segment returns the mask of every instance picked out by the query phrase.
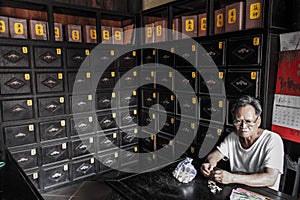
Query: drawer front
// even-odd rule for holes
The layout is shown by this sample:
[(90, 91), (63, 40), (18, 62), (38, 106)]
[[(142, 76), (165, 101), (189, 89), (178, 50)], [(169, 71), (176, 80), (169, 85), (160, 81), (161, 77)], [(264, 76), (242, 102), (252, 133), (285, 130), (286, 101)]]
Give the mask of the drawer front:
[(168, 151), (168, 153), (170, 157), (168, 158), (169, 160), (172, 155), (173, 155), (174, 151), (174, 147), (172, 139), (173, 139), (172, 137), (161, 133), (158, 133), (156, 139), (157, 149), (166, 148)]
[(180, 124), (180, 126), (178, 128), (178, 132), (181, 133), (179, 138), (179, 135), (178, 138), (177, 142), (182, 142), (180, 143), (186, 144), (185, 140), (186, 141), (187, 139), (185, 138), (194, 138), (194, 141), (197, 141), (197, 128), (198, 124), (197, 121), (186, 119), (188, 118), (181, 118), (181, 120), (177, 119), (176, 120), (176, 124)]
[(156, 124), (157, 122), (157, 114), (153, 113), (149, 110), (145, 109), (143, 109), (141, 114), (140, 123), (138, 123), (142, 126), (147, 126), (148, 129), (155, 131), (157, 126)]
[(12, 156), (14, 159), (23, 170), (26, 169), (33, 168), (38, 166), (38, 161), (37, 150), (35, 149), (28, 149), (30, 150), (25, 150), (13, 152), (11, 152)]
[(145, 108), (149, 108), (157, 103), (157, 93), (153, 90), (143, 90), (141, 91), (142, 95), (142, 104), (143, 102), (142, 106)]
[(64, 120), (59, 120), (57, 121), (43, 122), (39, 123), (40, 131), (40, 138), (42, 142), (45, 141), (58, 139), (62, 138), (67, 137), (66, 126), (66, 121)]
[(86, 177), (97, 174), (96, 173), (96, 169), (95, 160), (94, 158), (88, 158), (90, 159), (86, 159), (77, 161), (73, 161), (72, 166), (73, 181), (84, 177)]
[(114, 130), (116, 131), (111, 131), (104, 133), (104, 132), (98, 135), (97, 137), (98, 151), (103, 151), (116, 148), (119, 147), (119, 135), (118, 130)]
[(130, 125), (134, 125), (137, 124), (138, 120), (138, 117), (137, 108), (130, 108), (129, 110), (127, 109), (123, 110), (119, 110), (120, 116), (120, 120), (119, 118), (121, 125), (120, 123), (121, 127), (125, 127)]
[(69, 109), (73, 112), (71, 113), (81, 113), (91, 111), (93, 109), (92, 102), (93, 96), (91, 95), (80, 95), (76, 96), (71, 96), (70, 99), (70, 105), (73, 106)]
[(166, 114), (158, 114), (158, 122), (159, 126), (158, 127), (158, 131), (161, 130), (159, 131), (172, 135), (176, 134), (175, 133), (175, 116), (173, 115), (168, 114), (164, 117), (162, 116)]
[(156, 71), (155, 69), (145, 68), (140, 68), (139, 73), (139, 81), (141, 85), (143, 85), (144, 88), (155, 88), (155, 83)]
[(97, 100), (96, 109), (99, 110), (104, 110), (112, 108), (116, 108), (117, 106), (117, 96), (115, 92), (111, 93), (101, 93), (97, 94), (97, 97), (96, 102)]
[(136, 66), (137, 64), (137, 52), (135, 51), (130, 51), (132, 52), (128, 52), (124, 54), (119, 57), (119, 65), (121, 69), (126, 68), (132, 68)]
[(231, 111), (231, 110), (236, 102), (236, 101), (231, 99), (227, 101), (227, 107), (226, 120), (226, 124), (230, 126), (234, 125), (233, 124), (233, 117)]
[(225, 119), (226, 105), (226, 103), (224, 99), (208, 98), (200, 98), (200, 119), (209, 120), (224, 123)]
[(104, 71), (107, 69), (112, 70), (116, 68), (117, 63), (115, 60), (118, 58), (117, 53), (114, 49), (99, 49), (95, 48), (92, 53), (97, 55), (96, 59), (95, 56), (90, 60), (90, 64), (94, 69), (94, 70), (103, 72)]
[(120, 86), (119, 84), (120, 89), (127, 88), (137, 87), (138, 81), (138, 71), (136, 70), (134, 71), (127, 72), (123, 71), (119, 72), (120, 82), (119, 80)]
[(175, 57), (175, 61), (176, 67), (182, 68), (180, 67), (195, 66), (196, 66), (197, 50), (197, 46), (195, 45), (179, 44), (181, 45), (177, 45), (175, 51), (177, 55)]
[(48, 189), (64, 183), (68, 183), (70, 181), (69, 170), (69, 165), (67, 164), (64, 165), (54, 166), (53, 167), (45, 168), (42, 170), (42, 177), (44, 189)]
[(120, 144), (121, 146), (125, 146), (133, 144), (137, 144), (138, 143), (137, 132), (138, 134), (138, 130), (135, 126), (135, 128), (131, 128), (125, 129), (120, 130), (120, 138), (121, 136), (120, 141), (121, 139)]
[(121, 166), (124, 166), (130, 164), (134, 162), (138, 162), (139, 157), (138, 156), (138, 150), (137, 146), (132, 146), (134, 147), (129, 147), (122, 149), (125, 150), (121, 153), (120, 154), (120, 161)]
[(104, 172), (110, 170), (114, 167), (117, 168), (119, 165), (119, 152), (117, 151), (112, 151), (112, 152), (105, 154), (101, 155), (97, 155), (97, 159), (99, 160), (100, 168), (100, 172)]
[(102, 115), (98, 116), (98, 121), (101, 129), (103, 130), (115, 128), (117, 127), (116, 122), (114, 118), (116, 117), (116, 114), (114, 113), (105, 113)]
[(241, 71), (228, 70), (228, 72), (226, 78), (226, 88), (227, 96), (230, 97), (235, 97), (237, 98), (242, 95), (250, 95), (256, 97), (258, 97), (259, 93), (259, 78), (260, 74), (259, 71), (255, 70), (253, 71), (249, 70)]
[(194, 91), (198, 91), (196, 90), (197, 82), (197, 72), (194, 70), (180, 70), (180, 75), (182, 76), (176, 76), (176, 73), (175, 76), (175, 87), (176, 91), (189, 91), (191, 87)]
[(35, 187), (35, 189), (36, 187), (39, 191), (41, 187), (40, 186), (40, 175), (39, 171), (34, 170), (32, 171), (27, 171), (25, 172), (30, 181), (32, 182)]
[(165, 90), (167, 89), (169, 90), (173, 90), (174, 85), (173, 82), (174, 76), (174, 72), (172, 71), (157, 71), (156, 80), (156, 86), (157, 88), (161, 88)]
[(36, 73), (37, 87), (37, 92), (60, 92), (64, 91), (64, 86), (63, 73)]
[(124, 107), (133, 106), (137, 106), (138, 102), (137, 91), (135, 90), (120, 90), (118, 94), (119, 98), (119, 104), (118, 104), (120, 108)]
[(61, 143), (63, 144), (59, 144), (48, 146), (43, 146), (41, 147), (42, 155), (42, 164), (46, 164), (53, 163), (59, 161), (65, 160), (69, 158), (68, 148), (68, 144), (66, 143)]
[(95, 120), (93, 116), (87, 116), (83, 117), (77, 116), (75, 121), (72, 117), (71, 122), (71, 136), (87, 134), (89, 133), (93, 133), (95, 130)]
[(14, 100), (2, 101), (3, 119), (4, 121), (19, 120), (29, 119), (33, 118), (33, 100), (31, 99), (26, 99), (22, 100)]
[(198, 100), (196, 96), (188, 93), (179, 93), (177, 95), (180, 100), (177, 101), (177, 114), (180, 114), (184, 116), (197, 117), (198, 117)]
[(1, 94), (21, 94), (30, 93), (31, 91), (31, 77), (30, 73), (1, 73), (0, 76), (0, 82), (1, 90), (0, 88)]
[(83, 62), (86, 58), (87, 57), (87, 53), (89, 53), (89, 50), (85, 49), (67, 49), (67, 66), (71, 68), (79, 68)]
[(100, 78), (97, 86), (97, 90), (110, 89), (114, 88), (116, 84), (116, 74), (117, 76), (116, 72), (112, 71), (113, 72), (107, 72), (99, 73)]
[(71, 93), (73, 91), (73, 87), (77, 89), (75, 90), (91, 90), (90, 87), (92, 83), (91, 80), (91, 74), (90, 72), (80, 73), (81, 72), (75, 73), (76, 72), (72, 73), (68, 73), (68, 88)]
[(152, 63), (156, 63), (156, 59), (157, 51), (158, 50), (150, 48), (146, 48), (142, 50), (142, 60), (143, 64)]
[(73, 157), (77, 157), (89, 154), (95, 152), (95, 145), (94, 147), (95, 142), (93, 137), (89, 137), (91, 138), (88, 138), (77, 140), (72, 141), (72, 145), (71, 149), (72, 151)]
[[(209, 56), (211, 57), (215, 64), (215, 65), (220, 66), (225, 66), (225, 41), (212, 41), (214, 42), (205, 43), (201, 43), (201, 46), (204, 48), (208, 55)], [(199, 60), (200, 65), (201, 67), (201, 60)]]
[(14, 46), (1, 46), (0, 49), (0, 67), (29, 67), (29, 51), (28, 47)]
[(254, 36), (252, 37), (233, 39), (229, 40), (228, 47), (228, 65), (231, 66), (257, 66), (261, 64), (261, 54), (262, 40), (261, 36)]
[(64, 97), (52, 97), (50, 98), (40, 98), (38, 99), (39, 115), (41, 117), (56, 116), (65, 114), (65, 101)]
[(15, 146), (30, 144), (36, 143), (36, 141), (35, 128), (33, 124), (29, 124), (31, 125), (22, 125), (18, 126), (6, 127), (4, 129), (5, 142), (6, 146), (10, 147)]
[(149, 137), (144, 137), (139, 140), (140, 147), (142, 152), (147, 152), (151, 151), (152, 152), (156, 150), (157, 149), (156, 146), (156, 136), (154, 134), (152, 135), (149, 134)]
[[(167, 112), (174, 113), (175, 111), (175, 101), (176, 103), (175, 95), (169, 93), (165, 93), (161, 92), (158, 95), (159, 103)], [(161, 107), (158, 108), (161, 109)]]
[(158, 63), (161, 64), (166, 65), (172, 67), (174, 67), (175, 58), (174, 53), (175, 47), (170, 47), (169, 50), (164, 50), (165, 48), (164, 46), (164, 49), (160, 49), (156, 50), (158, 51)]
[[(219, 70), (219, 72), (217, 72), (209, 70), (202, 70), (200, 71), (199, 82), (199, 89), (201, 94), (216, 94), (221, 95), (225, 93), (225, 74), (226, 74), (224, 70)], [(223, 89), (224, 87), (224, 91)]]
[(38, 67), (53, 67), (58, 68), (62, 67), (62, 49), (60, 48), (49, 48), (39, 47), (35, 47), (34, 50), (35, 66)]

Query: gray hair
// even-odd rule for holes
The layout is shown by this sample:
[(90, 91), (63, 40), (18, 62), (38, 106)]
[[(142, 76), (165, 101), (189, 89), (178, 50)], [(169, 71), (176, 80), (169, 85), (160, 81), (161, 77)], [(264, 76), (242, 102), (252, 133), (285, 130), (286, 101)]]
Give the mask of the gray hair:
[(248, 105), (250, 105), (254, 107), (256, 116), (260, 116), (262, 112), (262, 110), (261, 105), (259, 100), (253, 97), (248, 95), (243, 95), (245, 96), (241, 96), (233, 106), (231, 110), (233, 117), (235, 117), (236, 112), (240, 107), (244, 107)]

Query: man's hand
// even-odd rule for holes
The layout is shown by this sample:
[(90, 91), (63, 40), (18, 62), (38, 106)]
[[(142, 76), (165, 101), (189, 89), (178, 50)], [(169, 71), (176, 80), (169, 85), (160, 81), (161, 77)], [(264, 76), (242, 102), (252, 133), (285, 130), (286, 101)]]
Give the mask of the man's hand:
[(203, 163), (201, 167), (201, 172), (204, 176), (209, 177), (211, 174), (211, 172), (215, 166), (211, 165), (213, 164), (207, 163)]
[(212, 176), (216, 182), (218, 182), (224, 184), (228, 184), (233, 183), (233, 178), (234, 174), (227, 172), (229, 171), (221, 170), (215, 170), (217, 171), (213, 171)]

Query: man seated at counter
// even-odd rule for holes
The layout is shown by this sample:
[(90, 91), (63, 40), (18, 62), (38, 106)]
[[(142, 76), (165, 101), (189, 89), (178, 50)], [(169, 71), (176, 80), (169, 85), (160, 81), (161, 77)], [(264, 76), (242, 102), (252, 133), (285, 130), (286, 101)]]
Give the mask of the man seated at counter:
[[(224, 184), (236, 183), (256, 187), (262, 187), (266, 186), (278, 191), (281, 174), (283, 173), (284, 153), (283, 143), (281, 137), (277, 134), (268, 130), (260, 128), (262, 111), (260, 103), (258, 100), (250, 96), (242, 96), (232, 108), (233, 122), (236, 131), (231, 132), (217, 148), (207, 156), (206, 162), (202, 164), (201, 169), (202, 174), (207, 177), (212, 177), (217, 182)], [(231, 172), (224, 170), (213, 170), (221, 159), (229, 159), (229, 161)]]

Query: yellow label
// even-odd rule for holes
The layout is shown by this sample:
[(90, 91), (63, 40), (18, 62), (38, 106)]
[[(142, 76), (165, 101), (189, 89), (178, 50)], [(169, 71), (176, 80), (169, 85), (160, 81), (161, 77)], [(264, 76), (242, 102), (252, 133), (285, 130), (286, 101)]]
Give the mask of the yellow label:
[(192, 51), (195, 52), (196, 50), (196, 45), (192, 45)]
[(236, 23), (236, 13), (237, 15), (236, 10), (234, 7), (234, 9), (230, 9), (228, 12), (228, 16), (227, 20), (228, 24), (232, 24)]
[(88, 49), (85, 50), (85, 54), (87, 57), (90, 53), (90, 50)]
[(191, 123), (191, 128), (194, 129), (195, 129), (195, 123)]
[(190, 151), (191, 149), (191, 153), (195, 153), (195, 148), (193, 147), (191, 147)]
[(88, 100), (91, 101), (92, 99), (92, 95), (88, 95)]
[(138, 133), (138, 129), (136, 127), (134, 130), (135, 135), (136, 134)]
[(169, 77), (170, 79), (173, 75), (173, 73), (171, 72), (169, 72)]
[(103, 30), (102, 35), (103, 40), (109, 40), (110, 38), (110, 34), (108, 30)]
[(152, 118), (155, 119), (156, 117), (156, 115), (154, 114), (152, 114)]
[(171, 101), (174, 101), (174, 95), (171, 95)]
[(55, 38), (57, 39), (60, 38), (60, 29), (58, 27), (54, 27)]
[(111, 72), (111, 77), (115, 77), (115, 72)]
[(162, 36), (162, 27), (163, 26), (160, 25), (156, 26), (156, 36)]
[(196, 102), (196, 98), (192, 98), (192, 103), (195, 104), (196, 104), (197, 100)]
[(91, 145), (94, 141), (94, 140), (93, 137), (89, 138), (89, 142)]
[(64, 167), (64, 171), (68, 171), (68, 165), (64, 165), (63, 169)]
[(91, 158), (90, 161), (91, 164), (94, 164), (95, 160), (94, 158)]
[(28, 52), (28, 48), (26, 47), (22, 47), (22, 52), (25, 54), (29, 53)]
[(206, 21), (207, 21), (206, 18), (202, 18), (201, 21), (201, 25), (200, 29), (204, 31), (205, 31), (207, 26)]
[(33, 178), (34, 180), (38, 179), (38, 173), (36, 172), (34, 173), (33, 174)]
[(151, 137), (151, 140), (154, 140), (155, 135), (151, 135), (150, 139)]
[(30, 80), (30, 74), (26, 73), (25, 75), (24, 73), (24, 79), (26, 80)]
[(253, 40), (253, 44), (254, 46), (258, 46), (260, 43), (260, 38), (258, 37), (254, 37)]
[(155, 160), (156, 158), (155, 154), (152, 154), (152, 159)]
[(137, 71), (134, 71), (133, 74), (133, 76), (137, 76)]
[(216, 26), (219, 28), (224, 26), (224, 15), (222, 14), (218, 14), (216, 17)]
[(64, 103), (64, 97), (60, 97), (60, 101), (59, 99), (60, 103)]
[(90, 79), (89, 78), (91, 77), (91, 73), (89, 72), (86, 73), (86, 78)]
[(223, 47), (223, 42), (219, 42), (219, 49), (222, 49)]
[(175, 48), (173, 47), (171, 47), (170, 52), (173, 53), (175, 52)]
[(222, 129), (217, 129), (217, 134), (220, 136), (222, 133)]
[(257, 75), (257, 73), (255, 72), (251, 72), (251, 79), (254, 80), (256, 79)]
[(33, 156), (36, 155), (36, 149), (32, 149), (31, 152), (32, 157)]
[(172, 34), (174, 34), (175, 30), (175, 24), (173, 22), (172, 27)]
[(33, 130), (34, 132), (34, 125), (32, 123), (30, 126), (29, 124), (28, 130), (32, 132)]
[(116, 118), (116, 113), (112, 113), (112, 117), (115, 118)]
[(75, 41), (79, 41), (80, 39), (80, 34), (78, 30), (72, 30), (71, 35), (72, 40)]
[(219, 72), (219, 79), (223, 79), (224, 75), (224, 73), (223, 72)]
[(5, 23), (3, 20), (0, 20), (0, 31), (1, 33), (6, 32), (6, 28)]
[(261, 12), (261, 3), (257, 2), (257, 3), (250, 4), (250, 16), (249, 14), (250, 19), (255, 19), (260, 18)]
[(32, 100), (27, 100), (27, 106), (32, 106)]
[(96, 40), (97, 38), (97, 33), (95, 29), (90, 29), (89, 34), (90, 34), (90, 38), (93, 40)]
[(136, 51), (132, 51), (132, 55), (135, 56), (136, 56)]
[(137, 152), (138, 151), (138, 147), (134, 147), (134, 152)]
[(66, 123), (65, 120), (61, 120), (60, 123), (62, 127), (65, 127)]
[(153, 92), (153, 98), (156, 98), (156, 94), (157, 93)]
[(118, 152), (115, 152), (114, 155), (116, 159), (118, 156)]
[(66, 149), (67, 147), (67, 143), (63, 143), (62, 145), (62, 149)]
[(93, 122), (93, 117), (91, 115), (88, 119), (89, 122)]
[(192, 78), (196, 78), (196, 72), (192, 72)]
[(133, 96), (136, 96), (137, 92), (136, 94), (136, 90), (133, 91)]
[(115, 51), (113, 50), (111, 50), (110, 53), (111, 56), (114, 56), (115, 55)]
[(175, 120), (172, 116), (171, 120), (171, 124), (174, 124), (175, 122)]
[(151, 38), (153, 33), (152, 32), (152, 28), (151, 27), (147, 27), (147, 38)]
[(137, 115), (137, 110), (134, 110), (133, 114), (134, 112), (134, 115)]
[(152, 53), (154, 55), (156, 55), (156, 50), (153, 50)]
[(154, 77), (155, 72), (153, 71), (151, 71), (151, 77)]
[(194, 31), (194, 26), (195, 22), (194, 24), (194, 19), (189, 19), (185, 21), (185, 30), (186, 32), (190, 32)]
[(42, 36), (44, 33), (44, 28), (42, 24), (35, 24), (35, 32), (37, 36)]
[(62, 73), (58, 73), (58, 79), (62, 80), (63, 78), (63, 74)]
[(61, 48), (57, 48), (56, 51), (57, 55), (61, 55)]
[(14, 24), (14, 30), (15, 34), (20, 35), (24, 34), (24, 25), (21, 23), (17, 23), (19, 22), (15, 23)]
[(223, 101), (219, 101), (219, 108), (222, 108), (223, 106)]
[(112, 98), (115, 98), (116, 97), (116, 93), (114, 91), (112, 94)]

